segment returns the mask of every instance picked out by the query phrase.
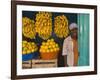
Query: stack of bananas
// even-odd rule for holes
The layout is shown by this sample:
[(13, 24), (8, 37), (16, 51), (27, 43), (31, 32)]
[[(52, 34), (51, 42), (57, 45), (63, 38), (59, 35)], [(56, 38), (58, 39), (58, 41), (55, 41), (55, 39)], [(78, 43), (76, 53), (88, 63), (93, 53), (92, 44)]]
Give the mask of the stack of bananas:
[(34, 21), (26, 17), (23, 17), (22, 20), (22, 31), (24, 36), (31, 39), (35, 38), (36, 34)]
[(48, 12), (40, 12), (36, 14), (36, 18), (35, 27), (37, 34), (38, 32), (39, 37), (40, 37), (45, 40), (46, 40), (51, 36), (52, 32), (52, 14)]
[(57, 37), (62, 38), (63, 38), (67, 37), (69, 33), (68, 24), (68, 18), (67, 20), (66, 16), (62, 15), (60, 16), (55, 17), (54, 22), (54, 31)]
[(22, 41), (22, 54), (28, 54), (33, 53), (38, 50), (38, 49), (37, 45), (33, 42)]

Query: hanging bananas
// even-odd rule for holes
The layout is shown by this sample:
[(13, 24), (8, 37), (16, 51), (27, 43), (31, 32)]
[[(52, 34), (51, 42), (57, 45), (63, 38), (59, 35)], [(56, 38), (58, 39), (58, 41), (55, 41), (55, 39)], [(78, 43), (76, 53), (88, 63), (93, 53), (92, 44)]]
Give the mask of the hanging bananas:
[(62, 15), (60, 16), (55, 17), (54, 22), (54, 31), (57, 37), (62, 38), (63, 38), (67, 37), (69, 33), (68, 24), (68, 18), (67, 20), (66, 16)]
[(34, 38), (35, 40), (36, 33), (35, 29), (34, 20), (32, 20), (26, 17), (23, 17), (22, 20), (22, 31), (24, 36), (28, 38), (33, 39)]
[(36, 14), (36, 20), (35, 25), (36, 29), (35, 27), (37, 34), (38, 32), (39, 37), (40, 37), (45, 40), (46, 40), (51, 36), (52, 32), (52, 14), (48, 12), (40, 12)]

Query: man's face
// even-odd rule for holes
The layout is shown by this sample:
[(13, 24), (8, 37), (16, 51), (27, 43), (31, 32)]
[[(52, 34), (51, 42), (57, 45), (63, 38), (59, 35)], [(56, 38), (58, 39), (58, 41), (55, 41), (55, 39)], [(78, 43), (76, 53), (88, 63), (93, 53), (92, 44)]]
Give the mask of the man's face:
[(77, 39), (78, 35), (78, 31), (76, 27), (75, 29), (72, 29), (71, 32), (71, 36), (73, 39)]

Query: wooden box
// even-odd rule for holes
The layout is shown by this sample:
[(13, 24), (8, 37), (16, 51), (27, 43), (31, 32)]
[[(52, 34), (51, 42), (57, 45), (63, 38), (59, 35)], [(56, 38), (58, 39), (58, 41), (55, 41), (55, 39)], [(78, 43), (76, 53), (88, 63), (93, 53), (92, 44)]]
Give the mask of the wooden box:
[(22, 63), (22, 67), (23, 69), (32, 68), (32, 60), (28, 60), (30, 61), (23, 61)]

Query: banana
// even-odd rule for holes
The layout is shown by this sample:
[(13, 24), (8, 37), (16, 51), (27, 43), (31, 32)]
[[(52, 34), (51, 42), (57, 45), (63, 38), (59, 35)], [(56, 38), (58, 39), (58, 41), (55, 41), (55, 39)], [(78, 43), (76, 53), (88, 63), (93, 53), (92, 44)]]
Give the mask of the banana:
[(62, 38), (63, 38), (67, 37), (69, 33), (68, 24), (68, 18), (67, 20), (66, 16), (63, 15), (55, 17), (54, 22), (54, 33), (55, 33), (57, 37)]
[(40, 12), (36, 14), (36, 18), (35, 27), (37, 34), (38, 32), (39, 37), (40, 37), (45, 40), (46, 40), (51, 36), (52, 32), (52, 14), (49, 12)]
[(34, 21), (26, 17), (23, 17), (22, 20), (22, 32), (25, 37), (32, 39), (34, 38), (35, 39), (36, 34)]

